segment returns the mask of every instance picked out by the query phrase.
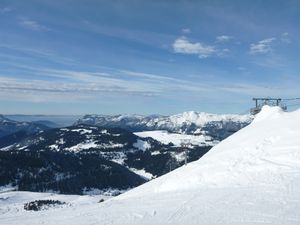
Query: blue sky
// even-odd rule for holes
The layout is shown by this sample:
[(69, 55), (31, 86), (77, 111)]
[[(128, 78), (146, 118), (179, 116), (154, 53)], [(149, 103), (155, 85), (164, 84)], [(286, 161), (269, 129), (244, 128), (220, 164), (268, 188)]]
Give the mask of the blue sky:
[(128, 113), (151, 114), (171, 114), (191, 110), (218, 113), (245, 113), (252, 105), (252, 97), (266, 96), (287, 98), (300, 96), (300, 62), (299, 24), (300, 18), (300, 2), (287, 0), (243, 1), (175, 1), (167, 0), (163, 1), (121, 0), (110, 1), (92, 0), (81, 1), (77, 0), (0, 0), (0, 113), (49, 114), (77, 114), (96, 113), (107, 114)]

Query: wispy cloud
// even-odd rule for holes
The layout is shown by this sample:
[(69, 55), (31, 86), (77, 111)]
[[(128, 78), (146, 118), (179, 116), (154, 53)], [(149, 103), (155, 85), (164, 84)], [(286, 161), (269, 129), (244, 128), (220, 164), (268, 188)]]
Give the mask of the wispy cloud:
[(219, 49), (216, 54), (216, 55), (220, 57), (224, 57), (228, 56), (228, 55), (230, 52), (231, 51), (227, 48), (222, 48), (224, 49)]
[(20, 100), (21, 99), (34, 102), (36, 101), (43, 102), (51, 101), (60, 102), (63, 98), (64, 102), (66, 99), (79, 101), (83, 99), (94, 99), (100, 96), (106, 96), (111, 94), (116, 95), (125, 95), (152, 96), (158, 95), (155, 91), (148, 88), (149, 92), (144, 87), (140, 87), (136, 84), (130, 84), (130, 83), (115, 79), (98, 79), (97, 83), (88, 82), (84, 83), (76, 82), (46, 81), (48, 80), (29, 80), (17, 78), (0, 77), (0, 99), (4, 99), (8, 96), (12, 96), (8, 99)]
[(8, 7), (3, 7), (5, 8), (0, 8), (0, 14), (8, 13), (8, 12), (12, 11), (12, 9)]
[(233, 39), (233, 37), (232, 36), (224, 35), (220, 35), (222, 36), (217, 36), (216, 39), (217, 42), (227, 42)]
[(290, 36), (288, 32), (284, 32), (283, 34), (282, 32), (280, 39), (283, 43), (290, 44), (291, 42)]
[(272, 85), (256, 84), (240, 83), (237, 83), (233, 84), (227, 84), (221, 85), (217, 88), (219, 91), (223, 91), (227, 92), (234, 93), (241, 95), (252, 96), (250, 97), (257, 96), (267, 96), (282, 97), (282, 96), (284, 92), (284, 96), (297, 96), (298, 91), (296, 85), (292, 85), (291, 83), (287, 84)]
[[(11, 78), (2, 73), (0, 76), (0, 98), (2, 98), (10, 93), (14, 95), (14, 99), (18, 96), (23, 99), (26, 94), (29, 101), (36, 100), (36, 96), (43, 96), (48, 95), (45, 101), (47, 101), (52, 98), (53, 101), (60, 101), (59, 96), (70, 97), (73, 99), (76, 95), (78, 99), (87, 98), (95, 98), (96, 96), (111, 95), (130, 95), (150, 97), (161, 95), (167, 91), (177, 89), (180, 85), (185, 90), (191, 90), (191, 84), (187, 84), (186, 81), (159, 75), (123, 70), (116, 70), (110, 73), (104, 72), (96, 72), (52, 69), (35, 67), (19, 64), (14, 65), (14, 67), (19, 69), (16, 71), (22, 71), (21, 74), (29, 72), (34, 77), (27, 81), (24, 75), (20, 76), (23, 78)], [(170, 85), (170, 81), (172, 81), (172, 85)]]
[(166, 81), (170, 81), (185, 82), (185, 80), (183, 80), (177, 79), (169, 76), (163, 75), (165, 76), (155, 74), (151, 74), (147, 73), (139, 72), (125, 70), (121, 70), (119, 71), (130, 76), (138, 77), (146, 79), (157, 80), (163, 81), (162, 80)]
[[(10, 59), (15, 58), (20, 60), (21, 59), (25, 57), (27, 60), (29, 56), (30, 57), (36, 59), (46, 59), (50, 61), (62, 64), (71, 65), (77, 64), (74, 59), (69, 58), (65, 57), (58, 53), (48, 49), (44, 48), (34, 47), (30, 47), (14, 45), (0, 44), (0, 50), (4, 49), (6, 53), (2, 55), (0, 52), (0, 57), (2, 61), (6, 59)], [(23, 54), (20, 54), (16, 55), (15, 52), (21, 53)]]
[(258, 43), (254, 43), (250, 45), (250, 54), (264, 54), (272, 52), (272, 43), (277, 39), (273, 37), (272, 38), (268, 38), (260, 41)]
[(95, 23), (91, 21), (86, 20), (82, 20), (80, 24), (80, 27), (78, 28), (78, 24), (73, 24), (69, 26), (76, 26), (76, 29), (82, 29), (85, 32), (92, 32), (99, 35), (102, 35), (119, 39), (123, 39), (129, 41), (140, 43), (151, 46), (156, 47), (163, 46), (166, 42), (167, 44), (169, 40), (174, 39), (174, 36), (167, 33), (148, 31), (150, 30), (144, 30), (120, 27), (117, 27), (112, 25), (108, 26), (103, 24)]
[[(68, 101), (85, 102), (88, 100), (106, 99), (106, 97), (114, 97), (118, 98), (126, 96), (149, 98), (153, 98), (174, 97), (175, 91), (180, 96), (208, 96), (217, 94), (239, 94), (252, 97), (253, 93), (260, 95), (279, 95), (287, 88), (281, 84), (277, 87), (273, 85), (268, 87), (263, 85), (233, 82), (224, 82), (213, 80), (215, 79), (205, 81), (201, 80), (182, 80), (171, 76), (124, 70), (116, 70), (110, 73), (97, 71), (95, 72), (64, 70), (42, 68), (24, 67), (22, 71), (30, 70), (32, 73), (30, 79), (26, 79), (25, 75), (13, 78), (0, 72), (0, 99), (20, 100), (31, 102), (64, 102)], [(288, 94), (296, 93), (299, 87), (294, 87), (289, 84), (290, 89)], [(31, 78), (33, 74), (37, 74), (35, 78)], [(56, 79), (45, 79), (51, 77)]]
[(47, 27), (43, 25), (36, 21), (24, 18), (22, 18), (19, 22), (20, 25), (25, 28), (28, 29), (36, 31), (48, 31), (51, 30)]
[(189, 28), (184, 28), (180, 31), (184, 34), (188, 34), (191, 33), (191, 29)]
[(194, 43), (190, 41), (185, 37), (184, 36), (176, 39), (173, 44), (173, 49), (175, 53), (187, 54), (198, 55), (200, 59), (201, 58), (205, 58), (209, 57), (213, 55), (217, 52), (214, 46), (206, 45), (202, 43), (198, 42), (194, 42)]
[[(4, 99), (8, 97), (15, 100), (38, 101), (61, 101), (61, 99), (67, 100), (68, 98), (72, 100), (93, 99), (105, 96), (129, 96), (152, 97), (168, 95), (176, 90), (180, 90), (190, 92), (201, 92), (210, 89), (202, 85), (197, 85), (193, 82), (178, 79), (162, 75), (116, 69), (113, 73), (99, 72), (95, 72), (64, 70), (41, 68), (37, 68), (24, 65), (15, 65), (21, 69), (21, 74), (30, 72), (31, 76), (30, 80), (27, 80), (25, 75), (13, 78), (4, 75), (4, 72), (0, 73), (0, 99)], [(48, 79), (52, 77), (56, 79)]]

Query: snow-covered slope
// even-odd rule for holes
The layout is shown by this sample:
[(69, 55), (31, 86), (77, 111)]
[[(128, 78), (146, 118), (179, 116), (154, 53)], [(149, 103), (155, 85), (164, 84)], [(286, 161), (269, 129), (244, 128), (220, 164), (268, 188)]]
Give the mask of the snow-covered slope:
[(196, 146), (213, 146), (219, 142), (211, 139), (213, 138), (205, 135), (195, 135), (176, 133), (171, 133), (167, 131), (163, 130), (159, 130), (157, 131), (153, 131), (135, 132), (134, 134), (143, 138), (150, 137), (164, 144), (172, 144), (175, 146), (179, 147), (185, 142), (191, 146), (189, 147)]
[(283, 112), (278, 108), (264, 107), (262, 111), (250, 125), (231, 136), (217, 145), (203, 157), (199, 160), (189, 164), (103, 203), (78, 206), (71, 208), (64, 208), (60, 211), (56, 210), (33, 214), (21, 211), (13, 213), (1, 213), (0, 218), (0, 224), (23, 224), (80, 224), (135, 225), (152, 224), (165, 225), (170, 224), (175, 225), (190, 224), (212, 225), (220, 224), (224, 225), (257, 224), (274, 224), (295, 225), (300, 223), (300, 110), (288, 113)]

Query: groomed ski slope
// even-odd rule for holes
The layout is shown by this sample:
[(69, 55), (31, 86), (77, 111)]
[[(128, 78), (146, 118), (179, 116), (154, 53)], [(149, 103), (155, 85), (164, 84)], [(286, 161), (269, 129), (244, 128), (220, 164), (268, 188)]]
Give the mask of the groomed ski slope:
[(198, 161), (189, 164), (121, 195), (101, 203), (85, 204), (59, 209), (36, 212), (26, 212), (21, 210), (17, 212), (0, 214), (0, 224), (69, 224), (134, 225), (219, 225), (249, 224), (293, 225), (300, 224), (300, 110), (287, 113), (275, 107), (264, 107), (262, 111), (250, 125), (231, 136), (217, 145)]

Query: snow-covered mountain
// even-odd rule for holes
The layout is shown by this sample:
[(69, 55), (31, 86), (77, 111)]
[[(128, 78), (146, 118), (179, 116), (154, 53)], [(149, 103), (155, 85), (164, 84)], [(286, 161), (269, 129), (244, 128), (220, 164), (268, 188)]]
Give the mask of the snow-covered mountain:
[[(139, 185), (147, 180), (160, 176), (182, 165), (185, 160), (185, 152), (181, 146), (182, 142), (188, 142), (187, 162), (191, 162), (200, 158), (214, 145), (239, 129), (249, 124), (252, 118), (247, 115), (217, 115), (204, 113), (189, 112), (172, 116), (144, 116), (132, 115), (110, 116), (86, 116), (82, 119), (77, 121), (74, 126), (47, 130), (37, 129), (29, 133), (26, 125), (34, 123), (18, 122), (3, 118), (3, 123), (9, 123), (18, 124), (20, 128), (16, 132), (0, 138), (0, 156), (5, 159), (0, 167), (3, 178), (0, 182), (0, 186), (10, 184), (18, 187), (18, 190), (31, 191), (54, 191), (71, 194), (84, 193), (83, 189), (97, 189), (101, 191), (111, 188), (122, 190)], [(103, 164), (101, 168), (96, 169), (92, 166), (96, 163)], [(120, 176), (125, 177), (121, 182), (116, 182)], [(98, 172), (91, 175), (93, 169)], [(64, 158), (63, 164), (60, 158)], [(139, 130), (143, 131), (131, 133)], [(160, 128), (165, 130), (157, 130)]]
[[(182, 165), (185, 160), (185, 153), (181, 146), (182, 142), (187, 142), (190, 149), (187, 153), (187, 161), (191, 162), (200, 158), (213, 146), (228, 136), (250, 123), (252, 118), (246, 115), (242, 116), (236, 115), (218, 115), (203, 113), (189, 112), (172, 116), (142, 116), (132, 115), (110, 116), (86, 116), (73, 126), (46, 130), (38, 129), (28, 132), (28, 126), (35, 123), (13, 121), (3, 117), (2, 123), (17, 124), (20, 129), (15, 128), (16, 132), (0, 138), (0, 156), (5, 159), (0, 167), (3, 178), (0, 182), (0, 186), (11, 184), (18, 187), (18, 190), (43, 191), (51, 190), (69, 194), (84, 193), (83, 189), (97, 189), (101, 191), (109, 188), (120, 189), (125, 189), (136, 186), (148, 180), (162, 175)], [(101, 168), (96, 169), (92, 166), (96, 163), (103, 164)], [(121, 182), (116, 182), (120, 176), (125, 177)], [(137, 131), (142, 130), (144, 131), (132, 133), (132, 130)], [(91, 175), (93, 169), (98, 172)], [(60, 158), (64, 158), (64, 164)], [(156, 130), (160, 128), (165, 130)]]
[[(300, 221), (300, 135), (300, 110), (292, 112), (282, 112), (280, 108), (264, 107), (251, 124), (231, 136), (214, 147), (199, 160), (189, 164), (116, 197), (102, 203), (84, 204), (39, 212), (29, 213), (24, 210), (14, 210), (7, 208), (0, 211), (0, 221), (4, 224), (28, 224), (71, 224), (144, 225), (154, 224), (163, 225), (170, 224), (175, 225), (190, 224), (216, 225), (249, 224), (273, 224), (298, 225)], [(9, 201), (9, 197), (5, 201)]]
[[(141, 137), (136, 135), (129, 131), (119, 128), (106, 128), (81, 124), (80, 125), (62, 128), (51, 129), (27, 136), (22, 132), (0, 138), (0, 159), (2, 163), (0, 165), (0, 186), (11, 184), (20, 190), (29, 191), (53, 191), (70, 194), (85, 194), (86, 190), (95, 189), (102, 191), (109, 189), (116, 189), (123, 190), (137, 186), (152, 178), (162, 175), (184, 164), (184, 152), (181, 147), (170, 143), (165, 144), (155, 140), (150, 137)], [(196, 160), (205, 154), (211, 147), (210, 142), (193, 145), (187, 155), (188, 161), (192, 161)], [(17, 143), (11, 144), (14, 140)], [(19, 137), (21, 141), (16, 141)]]
[(34, 122), (21, 122), (12, 120), (7, 118), (2, 115), (0, 115), (0, 138), (5, 136), (11, 134), (21, 131), (25, 132), (26, 134), (30, 134), (35, 133), (40, 131), (49, 129), (49, 127), (48, 127), (42, 123)]
[(249, 124), (253, 118), (249, 115), (235, 115), (233, 114), (221, 115), (190, 111), (175, 115), (167, 116), (161, 116), (155, 115), (151, 116), (131, 115), (115, 115), (111, 116), (107, 115), (86, 115), (82, 118), (78, 120), (75, 124), (86, 124), (107, 127), (120, 127), (135, 132), (143, 131), (164, 130), (174, 133), (192, 134), (199, 135), (206, 135), (211, 137), (215, 140), (222, 140)]

